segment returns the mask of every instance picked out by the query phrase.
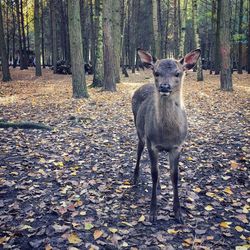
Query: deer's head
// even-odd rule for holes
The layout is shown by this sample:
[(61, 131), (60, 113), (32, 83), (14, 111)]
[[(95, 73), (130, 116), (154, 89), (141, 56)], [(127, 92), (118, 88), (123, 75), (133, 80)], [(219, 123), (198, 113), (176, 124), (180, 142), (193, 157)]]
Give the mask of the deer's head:
[(179, 60), (171, 59), (163, 59), (159, 60), (154, 58), (151, 54), (141, 49), (138, 49), (138, 53), (140, 58), (142, 62), (152, 69), (154, 74), (155, 82), (156, 87), (159, 93), (163, 97), (167, 97), (177, 92), (181, 89), (183, 75), (185, 71), (193, 68), (196, 64), (201, 53), (200, 49), (196, 49), (192, 51)]

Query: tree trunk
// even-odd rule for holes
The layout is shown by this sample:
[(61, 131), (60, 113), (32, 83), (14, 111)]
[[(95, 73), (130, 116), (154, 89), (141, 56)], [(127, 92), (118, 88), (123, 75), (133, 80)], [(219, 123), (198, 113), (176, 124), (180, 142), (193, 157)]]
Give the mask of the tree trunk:
[(5, 41), (4, 36), (3, 21), (2, 14), (2, 10), (1, 1), (0, 4), (0, 53), (2, 61), (2, 65), (3, 79), (2, 79), (4, 82), (12, 80), (11, 79), (11, 78), (9, 70), (8, 60), (7, 55)]
[(248, 74), (250, 74), (250, 0), (248, 0)]
[(41, 39), (42, 55), (42, 65), (44, 69), (45, 67), (45, 55), (44, 40), (44, 11), (43, 4), (43, 0), (41, 0), (40, 5), (41, 3)]
[(73, 97), (76, 98), (87, 98), (88, 96), (87, 88), (85, 79), (84, 66), (83, 56), (82, 39), (81, 31), (80, 16), (80, 5), (79, 0), (68, 0), (68, 17), (69, 29), (70, 47), (71, 61), (72, 77), (73, 93)]
[(221, 64), (221, 70), (220, 77), (221, 89), (224, 90), (230, 91), (233, 89), (232, 82), (231, 68), (230, 51), (230, 15), (231, 17), (230, 8), (230, 0), (218, 0), (221, 2), (220, 21), (220, 37), (219, 37)]
[(243, 0), (240, 0), (239, 15), (239, 22), (238, 33), (240, 36), (238, 51), (239, 56), (238, 59), (238, 74), (242, 74), (243, 73), (242, 70), (242, 38), (243, 40), (242, 36), (243, 30), (242, 32), (242, 27), (243, 11)]
[(12, 54), (13, 68), (17, 67), (16, 66), (16, 62), (15, 47), (15, 42), (16, 26), (16, 19), (14, 9), (14, 3), (12, 3), (12, 22), (13, 26), (12, 31)]
[(112, 19), (113, 28), (112, 26), (113, 36), (114, 51), (115, 57), (115, 69), (114, 67), (115, 73), (115, 82), (118, 83), (120, 82), (120, 64), (121, 42), (121, 16), (120, 12), (121, 7), (120, 0), (113, 0), (112, 8), (113, 14), (113, 21)]
[(185, 0), (183, 4), (182, 14), (181, 29), (180, 46), (180, 52), (179, 56), (180, 58), (184, 56), (185, 54), (185, 43), (186, 27), (187, 12), (187, 8), (188, 0)]
[(54, 75), (56, 72), (58, 55), (57, 54), (57, 34), (56, 25), (57, 21), (56, 14), (56, 0), (50, 0), (50, 8), (51, 20), (52, 40), (52, 57), (53, 71)]
[(112, 26), (112, 10), (111, 8), (112, 4), (112, 0), (103, 0), (103, 32), (104, 52), (104, 90), (111, 91), (116, 91), (115, 75), (114, 68), (114, 52), (112, 34), (111, 30)]
[(160, 56), (160, 40), (158, 26), (158, 7), (157, 0), (152, 0), (152, 18), (153, 24), (152, 22), (153, 32), (154, 41), (153, 44), (154, 44), (153, 49), (153, 55), (159, 58)]
[(92, 86), (95, 87), (102, 87), (103, 85), (104, 71), (103, 52), (103, 38), (102, 19), (102, 0), (96, 0), (95, 5), (96, 3), (96, 19), (96, 39), (95, 60), (94, 74)]
[(40, 38), (40, 30), (39, 13), (39, 0), (35, 0), (34, 5), (34, 23), (35, 47), (35, 52), (36, 72), (36, 76), (40, 76), (42, 75), (41, 66), (41, 62), (40, 57), (41, 59), (41, 53), (40, 49), (41, 45)]
[(129, 11), (131, 15), (130, 14), (129, 25), (129, 64), (132, 70), (132, 73), (135, 73), (136, 57), (136, 9), (137, 11), (136, 5), (136, 1), (139, 1), (137, 0), (133, 0), (129, 3)]
[[(197, 0), (192, 0), (193, 18), (193, 26), (195, 37), (195, 46), (196, 48), (200, 48), (201, 46), (200, 37), (198, 27), (198, 23), (197, 25), (198, 19), (197, 11), (198, 7), (197, 4)], [(205, 80), (203, 78), (202, 63), (201, 58), (200, 56), (197, 62), (197, 81), (201, 81)]]
[(23, 67), (24, 69), (28, 69), (28, 58), (26, 42), (25, 28), (24, 24), (24, 20), (23, 5), (23, 1), (21, 0), (20, 3), (20, 9), (21, 25), (22, 38), (23, 44)]
[(215, 69), (215, 75), (218, 75), (220, 72), (220, 63), (221, 65), (220, 58), (220, 25), (221, 7), (221, 0), (217, 0), (217, 15), (216, 26), (216, 30), (215, 47), (215, 63), (214, 61)]
[(173, 9), (174, 13), (173, 23), (174, 37), (174, 57), (177, 58), (178, 58), (179, 52), (179, 48), (178, 31), (178, 21), (177, 4), (177, 0), (174, 0), (174, 11)]

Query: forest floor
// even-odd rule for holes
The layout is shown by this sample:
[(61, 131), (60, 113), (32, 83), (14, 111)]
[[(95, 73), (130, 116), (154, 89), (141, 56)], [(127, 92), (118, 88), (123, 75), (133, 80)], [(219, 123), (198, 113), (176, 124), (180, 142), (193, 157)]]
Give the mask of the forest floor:
[[(195, 81), (195, 73), (189, 71), (184, 84), (184, 97), (188, 116), (189, 132), (180, 161), (180, 194), (185, 224), (177, 224), (173, 218), (172, 205), (172, 189), (170, 181), (168, 161), (165, 153), (161, 154), (160, 161), (162, 190), (159, 196), (158, 217), (157, 225), (150, 224), (148, 217), (151, 194), (151, 180), (149, 163), (147, 152), (143, 153), (141, 178), (138, 187), (132, 187), (131, 180), (135, 164), (137, 139), (131, 111), (131, 94), (142, 84), (151, 80), (151, 71), (140, 72), (123, 79), (116, 93), (103, 92), (98, 89), (89, 89), (90, 98), (86, 100), (72, 100), (71, 76), (55, 75), (49, 70), (45, 70), (41, 78), (34, 77), (34, 69), (22, 71), (16, 69), (11, 71), (13, 82), (0, 84), (0, 119), (11, 121), (25, 121), (42, 122), (53, 127), (53, 131), (11, 129), (0, 129), (0, 185), (0, 249), (44, 249), (48, 250), (107, 249), (217, 249), (250, 249), (250, 203), (249, 160), (250, 76), (244, 73), (243, 75), (233, 74), (234, 92), (224, 92), (219, 90), (219, 77), (205, 73), (205, 80), (202, 84)], [(91, 85), (91, 76), (87, 76), (87, 82)]]

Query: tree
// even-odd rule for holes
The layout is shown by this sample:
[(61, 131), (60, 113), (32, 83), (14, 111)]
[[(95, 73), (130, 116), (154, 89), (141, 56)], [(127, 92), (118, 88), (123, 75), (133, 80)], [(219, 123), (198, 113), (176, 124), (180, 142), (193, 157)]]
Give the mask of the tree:
[(115, 75), (114, 68), (114, 63), (115, 59), (112, 35), (111, 29), (112, 25), (112, 10), (111, 8), (112, 4), (112, 0), (103, 0), (103, 32), (104, 52), (104, 90), (111, 91), (116, 91)]
[(187, 8), (188, 0), (184, 0), (182, 11), (181, 29), (180, 46), (180, 51), (179, 49), (180, 54), (179, 56), (180, 58), (184, 56), (185, 54), (185, 43), (186, 27), (187, 12)]
[(239, 56), (238, 61), (238, 74), (242, 74), (243, 73), (242, 70), (242, 32), (243, 34), (242, 30), (242, 26), (243, 12), (243, 0), (240, 0), (239, 5), (239, 22), (238, 33), (240, 37), (238, 51)]
[(103, 52), (103, 38), (102, 19), (102, 0), (96, 0), (95, 5), (96, 3), (96, 42), (95, 47), (96, 45), (95, 51), (95, 53), (94, 74), (92, 86), (95, 87), (102, 87), (103, 85), (104, 71)]
[(152, 12), (153, 30), (154, 43), (153, 50), (153, 54), (157, 57), (159, 58), (160, 56), (160, 40), (158, 26), (158, 5), (157, 0), (152, 0)]
[(114, 67), (115, 73), (115, 82), (118, 83), (120, 82), (120, 65), (121, 41), (121, 26), (120, 24), (121, 20), (121, 16), (120, 11), (121, 7), (120, 0), (113, 0), (112, 8), (113, 12), (113, 18), (112, 22), (113, 26), (112, 25), (113, 37), (114, 50), (115, 58), (115, 69)]
[(214, 66), (215, 74), (218, 75), (220, 71), (220, 49), (220, 32), (221, 10), (221, 0), (217, 0), (217, 10), (216, 29), (215, 46), (215, 51)]
[(248, 74), (250, 74), (250, 0), (248, 0)]
[(79, 0), (68, 0), (68, 13), (69, 33), (71, 62), (72, 74), (73, 96), (75, 98), (86, 98), (88, 97), (87, 86), (86, 87), (84, 68), (83, 53), (82, 40), (80, 20), (80, 5)]
[(219, 45), (221, 61), (221, 66), (220, 79), (221, 89), (224, 90), (230, 91), (233, 89), (232, 82), (231, 68), (230, 53), (230, 15), (231, 17), (230, 10), (230, 0), (219, 0), (220, 3), (221, 1), (221, 6), (220, 14), (219, 19), (220, 17), (220, 28)]
[(9, 70), (8, 60), (7, 55), (5, 42), (4, 35), (3, 23), (2, 12), (2, 1), (0, 0), (0, 52), (2, 64), (3, 77), (2, 81), (3, 79), (4, 82), (12, 80), (11, 79), (11, 78)]
[(57, 28), (56, 8), (56, 0), (50, 0), (50, 11), (51, 19), (50, 17), (51, 25), (51, 30), (52, 48), (52, 56), (53, 72), (56, 73), (58, 55), (57, 50), (57, 33), (56, 26)]
[(36, 76), (40, 76), (42, 75), (41, 66), (41, 62), (40, 57), (41, 59), (41, 54), (40, 47), (41, 49), (40, 34), (40, 29), (39, 12), (39, 0), (35, 0), (34, 5), (34, 23), (35, 41), (35, 50), (36, 68)]
[[(197, 25), (198, 19), (197, 11), (198, 7), (197, 4), (197, 0), (192, 0), (193, 19), (193, 26), (195, 38), (195, 46), (196, 48), (200, 48), (201, 46), (200, 37), (198, 27), (198, 23)], [(202, 66), (201, 57), (199, 57), (197, 64), (197, 81), (203, 81), (203, 75)]]

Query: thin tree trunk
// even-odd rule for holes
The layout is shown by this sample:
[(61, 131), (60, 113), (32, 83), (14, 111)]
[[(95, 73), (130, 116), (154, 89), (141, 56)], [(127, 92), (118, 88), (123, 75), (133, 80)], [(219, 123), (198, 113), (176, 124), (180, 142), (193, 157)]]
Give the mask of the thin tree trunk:
[(160, 40), (158, 26), (158, 9), (157, 0), (152, 0), (152, 17), (153, 25), (152, 23), (153, 30), (154, 44), (153, 49), (154, 47), (153, 52), (154, 56), (159, 57), (160, 57)]
[(210, 74), (212, 74), (214, 69), (215, 69), (215, 49), (216, 33), (215, 35), (216, 29), (216, 17), (215, 19), (216, 11), (216, 0), (212, 0), (212, 5), (211, 22), (211, 29), (212, 35), (211, 33), (210, 50), (210, 54), (209, 58), (210, 62), (209, 61), (210, 69)]
[(96, 3), (96, 29), (97, 27), (96, 34), (96, 40), (95, 59), (94, 75), (93, 80), (92, 87), (102, 87), (103, 85), (104, 71), (103, 52), (103, 38), (102, 19), (102, 0), (96, 0), (95, 5)]
[(112, 16), (111, 18), (112, 12), (111, 6), (112, 4), (112, 0), (103, 0), (103, 32), (104, 52), (104, 90), (111, 91), (116, 91), (115, 77), (114, 70), (114, 52), (112, 34), (111, 30), (112, 26)]
[(71, 62), (72, 74), (73, 96), (75, 98), (86, 98), (89, 96), (87, 91), (86, 80), (85, 82), (84, 63), (83, 58), (82, 37), (81, 33), (80, 14), (80, 5), (79, 0), (68, 0), (68, 16), (69, 30), (70, 46)]
[(23, 65), (24, 69), (28, 69), (28, 58), (26, 42), (26, 37), (25, 33), (24, 20), (23, 5), (23, 1), (21, 0), (20, 3), (20, 9), (21, 25), (22, 38), (23, 44), (23, 57), (24, 61)]
[(178, 20), (177, 5), (177, 0), (174, 0), (174, 18), (173, 22), (174, 38), (174, 57), (177, 58), (179, 54), (179, 50), (178, 35)]
[(5, 42), (4, 36), (3, 21), (2, 15), (2, 11), (1, 0), (0, 2), (0, 53), (2, 61), (2, 65), (3, 79), (2, 79), (4, 82), (12, 80), (10, 75), (8, 61)]
[(41, 62), (40, 57), (41, 59), (41, 53), (40, 49), (41, 45), (40, 38), (40, 30), (39, 7), (39, 0), (35, 0), (34, 5), (34, 23), (35, 41), (35, 53), (36, 71), (36, 76), (40, 76), (42, 75), (41, 66)]
[(95, 51), (95, 38), (96, 40), (95, 33), (95, 27), (94, 20), (95, 16), (93, 8), (93, 0), (91, 0), (89, 1), (90, 7), (90, 42), (91, 40), (90, 49), (91, 49), (90, 51), (91, 65), (92, 63), (93, 67), (95, 67), (94, 63)]
[(243, 34), (242, 27), (243, 11), (243, 0), (240, 0), (239, 15), (239, 22), (238, 33), (240, 36), (238, 51), (239, 56), (238, 59), (238, 74), (242, 74), (243, 73), (242, 70), (242, 32)]
[(113, 22), (112, 20), (113, 28), (112, 26), (113, 34), (114, 53), (115, 55), (115, 69), (114, 67), (115, 73), (115, 79), (116, 83), (119, 83), (120, 81), (120, 63), (121, 45), (121, 22), (121, 13), (120, 15), (121, 7), (120, 0), (113, 0), (112, 10), (113, 12)]
[[(198, 23), (197, 25), (198, 19), (197, 11), (198, 7), (197, 4), (197, 0), (192, 0), (193, 16), (193, 26), (195, 37), (195, 47), (200, 48), (201, 46), (200, 37), (198, 27)], [(197, 62), (197, 81), (202, 81), (204, 80), (203, 76), (203, 72), (202, 67), (201, 57), (200, 56)]]
[(220, 24), (221, 8), (221, 0), (217, 0), (217, 14), (216, 29), (216, 33), (215, 50), (215, 64), (214, 62), (215, 68), (215, 75), (218, 75), (220, 71), (220, 49)]
[(17, 67), (16, 66), (16, 62), (15, 47), (15, 36), (16, 32), (15, 34), (16, 30), (16, 20), (14, 10), (14, 4), (12, 1), (12, 22), (13, 26), (12, 31), (12, 52), (13, 68)]
[[(27, 23), (26, 27), (27, 39), (27, 50), (30, 51), (30, 45), (29, 30), (29, 11), (26, 11), (26, 17)], [(28, 0), (26, 0), (26, 6), (28, 6)]]
[(220, 38), (219, 36), (220, 46), (221, 66), (220, 81), (221, 85), (221, 89), (224, 90), (230, 91), (233, 89), (232, 82), (231, 68), (230, 51), (230, 15), (231, 17), (230, 8), (230, 0), (220, 0), (221, 4), (220, 19)]
[(185, 54), (185, 43), (186, 27), (187, 12), (187, 8), (188, 0), (185, 0), (183, 5), (182, 14), (181, 30), (180, 45), (180, 54), (179, 56), (180, 58), (184, 56)]
[(43, 0), (40, 1), (41, 7), (41, 39), (42, 55), (42, 65), (44, 69), (45, 67), (45, 54), (44, 39), (44, 13)]
[(50, 9), (51, 19), (52, 37), (52, 57), (53, 71), (54, 75), (56, 73), (57, 63), (57, 35), (56, 24), (57, 20), (56, 15), (56, 5), (55, 1), (57, 0), (50, 0)]
[(250, 74), (250, 0), (248, 0), (248, 74)]

